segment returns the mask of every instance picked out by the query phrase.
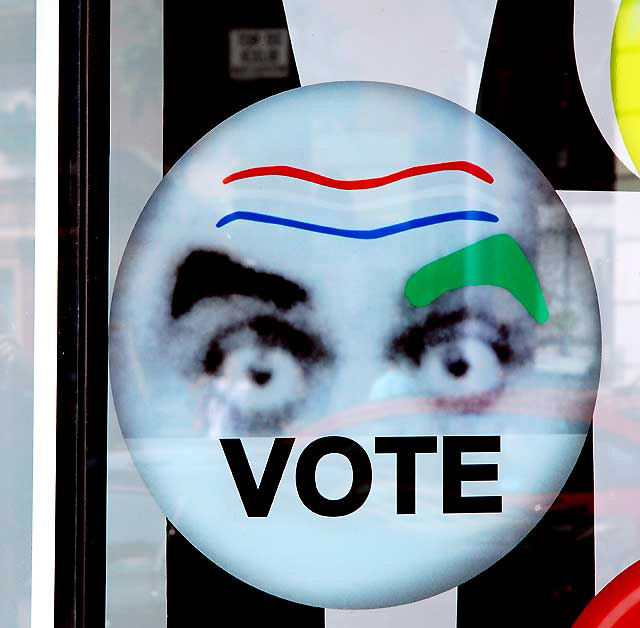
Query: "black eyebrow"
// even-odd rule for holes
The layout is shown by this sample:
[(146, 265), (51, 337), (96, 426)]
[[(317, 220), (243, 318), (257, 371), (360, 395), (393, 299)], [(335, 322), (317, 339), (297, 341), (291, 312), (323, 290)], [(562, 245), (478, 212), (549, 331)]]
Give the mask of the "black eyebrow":
[(228, 255), (212, 250), (193, 250), (177, 268), (175, 286), (173, 292), (171, 306), (171, 316), (175, 319), (189, 312), (198, 301), (211, 297), (220, 297), (224, 298), (234, 295), (251, 297), (267, 303), (273, 303), (278, 309), (286, 311), (297, 305), (308, 301), (307, 291), (297, 284), (279, 275), (250, 268), (232, 259)]

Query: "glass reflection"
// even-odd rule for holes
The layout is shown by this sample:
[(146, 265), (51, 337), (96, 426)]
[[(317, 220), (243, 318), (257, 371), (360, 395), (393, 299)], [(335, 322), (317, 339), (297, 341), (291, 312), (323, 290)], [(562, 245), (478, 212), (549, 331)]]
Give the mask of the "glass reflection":
[(0, 625), (9, 628), (27, 628), (30, 624), (32, 470), (33, 336), (34, 202), (35, 128), (35, 3), (12, 0), (2, 3), (0, 10), (0, 396), (2, 400), (0, 452), (0, 493), (3, 499), (0, 511), (2, 530), (0, 538)]

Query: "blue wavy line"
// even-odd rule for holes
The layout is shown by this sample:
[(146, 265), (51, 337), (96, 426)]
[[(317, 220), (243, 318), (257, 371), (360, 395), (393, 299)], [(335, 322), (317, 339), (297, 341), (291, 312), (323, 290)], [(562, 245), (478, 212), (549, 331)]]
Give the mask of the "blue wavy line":
[(460, 211), (448, 212), (426, 217), (419, 218), (396, 224), (369, 230), (352, 230), (320, 225), (261, 213), (242, 211), (237, 211), (223, 217), (215, 224), (219, 229), (232, 222), (240, 220), (271, 224), (347, 238), (368, 240), (381, 238), (406, 231), (436, 224), (461, 220), (492, 222), (500, 221), (496, 215), (482, 211)]

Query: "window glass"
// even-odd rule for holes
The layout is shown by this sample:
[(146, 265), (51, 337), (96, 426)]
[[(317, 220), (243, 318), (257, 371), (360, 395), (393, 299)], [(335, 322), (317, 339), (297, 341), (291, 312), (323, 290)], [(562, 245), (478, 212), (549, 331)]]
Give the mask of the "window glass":
[(0, 393), (2, 399), (0, 451), (0, 483), (2, 532), (0, 539), (0, 625), (10, 628), (27, 628), (30, 623), (32, 475), (34, 246), (35, 96), (35, 2), (8, 0), (0, 4)]

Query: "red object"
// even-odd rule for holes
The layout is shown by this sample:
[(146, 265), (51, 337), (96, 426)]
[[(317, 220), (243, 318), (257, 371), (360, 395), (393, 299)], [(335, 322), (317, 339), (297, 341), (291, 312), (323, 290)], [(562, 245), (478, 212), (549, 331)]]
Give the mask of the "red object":
[(412, 167), (404, 170), (381, 177), (358, 180), (342, 180), (326, 177), (313, 172), (289, 166), (271, 166), (252, 168), (234, 173), (224, 178), (222, 183), (226, 184), (243, 179), (264, 176), (281, 176), (298, 179), (324, 186), (344, 190), (360, 190), (381, 187), (407, 178), (444, 171), (459, 171), (467, 173), (489, 184), (494, 182), (492, 175), (478, 165), (465, 161), (456, 161), (437, 164), (431, 164)]
[(573, 628), (640, 628), (640, 560), (619, 575), (600, 592), (590, 603), (575, 623)]

